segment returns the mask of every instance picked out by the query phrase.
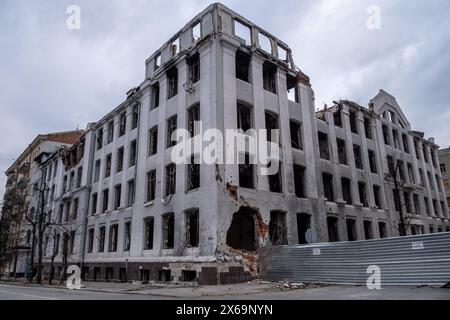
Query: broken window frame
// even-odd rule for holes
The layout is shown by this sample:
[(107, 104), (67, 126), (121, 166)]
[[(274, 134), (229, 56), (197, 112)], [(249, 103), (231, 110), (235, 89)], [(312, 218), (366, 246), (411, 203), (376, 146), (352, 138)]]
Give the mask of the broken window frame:
[(371, 119), (367, 117), (364, 117), (364, 123), (365, 135), (366, 139), (372, 140), (373, 138), (372, 130), (371, 125), (372, 127), (371, 120)]
[(354, 144), (353, 147), (353, 151), (354, 155), (355, 165), (356, 169), (363, 170), (364, 170), (363, 163), (361, 148), (361, 146)]
[(188, 109), (187, 124), (187, 128), (190, 134), (191, 138), (196, 136), (201, 133), (200, 132), (199, 122), (200, 120), (200, 104), (196, 104)]
[(242, 103), (238, 103), (237, 106), (237, 129), (240, 129), (247, 133), (248, 130), (253, 128), (253, 108), (250, 106)]
[(109, 144), (113, 142), (114, 138), (114, 120), (112, 120), (108, 122), (108, 129), (107, 144)]
[(265, 124), (267, 132), (267, 137), (266, 137), (268, 142), (273, 142), (278, 144), (281, 142), (279, 141), (273, 141), (275, 137), (272, 136), (272, 131), (270, 130), (279, 130), (279, 116), (273, 112), (265, 110)]
[(198, 52), (193, 55), (188, 58), (187, 57), (188, 75), (188, 81), (189, 81), (193, 84), (197, 83), (200, 79), (201, 75), (200, 70), (201, 72), (200, 65), (200, 56)]
[(116, 169), (116, 173), (119, 173), (123, 171), (124, 153), (124, 147), (120, 147), (117, 151)]
[(103, 144), (103, 128), (99, 128), (97, 132), (96, 143), (97, 141), (97, 150), (100, 150), (102, 148)]
[(246, 152), (244, 155), (244, 163), (240, 163), (239, 166), (239, 185), (241, 188), (254, 189), (255, 189), (255, 177), (254, 170), (255, 170), (254, 166), (251, 162), (250, 159), (250, 155)]
[(148, 143), (149, 149), (149, 157), (157, 154), (158, 148), (158, 126), (155, 126), (149, 130), (149, 145)]
[(287, 216), (286, 212), (281, 211), (277, 210), (270, 211), (269, 234), (270, 241), (273, 246), (284, 245), (288, 245), (287, 232)]
[(191, 191), (200, 188), (200, 171), (201, 169), (196, 156), (192, 154), (191, 160), (189, 164), (187, 164), (187, 171), (186, 169), (187, 175), (187, 191)]
[(363, 220), (363, 225), (365, 240), (369, 240), (373, 239), (373, 226), (372, 221), (368, 220)]
[(151, 88), (152, 88), (151, 93), (151, 105), (150, 110), (153, 110), (159, 107), (160, 99), (160, 89), (159, 82), (157, 82), (153, 84)]
[(298, 81), (295, 76), (294, 77), (287, 73), (286, 76), (287, 95), (288, 101), (299, 103)]
[(98, 252), (104, 252), (105, 250), (106, 231), (106, 226), (102, 225), (104, 226), (100, 226), (99, 230), (98, 247)]
[(98, 193), (93, 193), (92, 198), (92, 204), (91, 215), (95, 215), (97, 212), (98, 197)]
[(83, 168), (82, 167), (78, 167), (77, 171), (76, 188), (80, 188), (81, 187), (82, 179), (82, 172)]
[(165, 169), (165, 178), (166, 182), (165, 187), (165, 196), (168, 197), (168, 196), (176, 194), (176, 165), (174, 163), (168, 164)]
[(153, 250), (154, 240), (154, 217), (146, 217), (144, 220), (144, 250)]
[(328, 138), (328, 134), (320, 131), (318, 133), (319, 146), (319, 150), (320, 158), (326, 160), (330, 160), (330, 151)]
[(105, 162), (106, 163), (105, 168), (105, 178), (107, 178), (111, 176), (112, 157), (112, 154), (108, 154), (106, 157)]
[(307, 198), (306, 191), (305, 171), (306, 171), (305, 167), (295, 164), (293, 165), (294, 173), (294, 183), (295, 193), (296, 197), (301, 198)]
[(379, 235), (380, 239), (387, 238), (387, 230), (386, 223), (384, 222), (378, 222)]
[(161, 58), (161, 53), (159, 53), (155, 56), (154, 61), (154, 71), (155, 71), (159, 68), (161, 67), (161, 62), (162, 62), (161, 60), (162, 56)]
[(393, 129), (392, 131), (394, 146), (397, 149), (401, 149), (400, 142), (399, 134), (397, 130)]
[(383, 124), (382, 127), (383, 137), (385, 145), (389, 145), (390, 146), (391, 144), (389, 132), (389, 127), (387, 125)]
[(264, 33), (260, 31), (258, 33), (258, 44), (259, 48), (266, 52), (266, 53), (273, 54), (272, 41), (270, 37)]
[(196, 21), (198, 22), (194, 23), (191, 29), (192, 35), (192, 42), (194, 42), (194, 43), (202, 38), (202, 28), (201, 21)]
[(109, 189), (104, 189), (102, 193), (102, 213), (106, 213), (108, 211), (109, 203)]
[(88, 238), (87, 243), (88, 241), (87, 248), (87, 253), (91, 253), (93, 252), (94, 242), (94, 235), (95, 229), (93, 228), (89, 228), (88, 233)]
[(137, 159), (137, 142), (138, 141), (134, 140), (130, 142), (130, 148), (129, 163), (129, 167), (132, 167), (136, 165)]
[(339, 164), (344, 165), (348, 165), (347, 153), (346, 146), (346, 141), (342, 139), (338, 138), (336, 140), (338, 152), (338, 158)]
[(114, 210), (116, 210), (120, 209), (121, 205), (122, 186), (122, 184), (119, 184), (114, 187)]
[(126, 252), (128, 252), (130, 251), (131, 243), (131, 221), (126, 221), (124, 224), (124, 246), (123, 250)]
[(277, 75), (278, 69), (276, 65), (271, 62), (266, 60), (263, 64), (263, 89), (274, 94), (277, 94)]
[[(266, 176), (268, 177), (269, 191), (275, 193), (283, 193), (282, 178), (282, 164), (283, 163), (279, 162), (279, 168), (275, 174)], [(271, 167), (271, 163), (270, 161), (267, 167)]]
[(277, 47), (277, 52), (279, 60), (286, 62), (290, 61), (289, 60), (289, 50), (278, 44)]
[(403, 149), (404, 151), (405, 152), (409, 154), (410, 152), (408, 141), (408, 136), (406, 134), (402, 134)]
[(109, 235), (108, 248), (108, 252), (117, 252), (118, 244), (118, 224), (112, 224), (109, 228)]
[(251, 55), (241, 50), (236, 50), (235, 60), (236, 74), (236, 78), (246, 82), (250, 84), (250, 77)]
[(376, 209), (380, 209), (382, 208), (381, 199), (381, 187), (377, 185), (373, 185), (373, 190), (375, 206), (378, 208)]
[(178, 70), (175, 66), (171, 68), (166, 72), (167, 82), (167, 100), (169, 100), (174, 97), (178, 94)]
[(175, 217), (174, 213), (167, 213), (162, 216), (162, 229), (163, 249), (167, 250), (174, 249), (175, 226)]
[(357, 117), (357, 112), (355, 111), (349, 111), (349, 115), (350, 129), (352, 133), (357, 134), (358, 134)]
[(347, 218), (346, 221), (347, 235), (348, 241), (357, 241), (358, 239), (357, 233), (356, 230), (356, 220), (351, 218)]
[(128, 192), (127, 197), (127, 207), (131, 207), (134, 205), (135, 199), (135, 181), (134, 179), (130, 179), (127, 183)]
[(119, 121), (119, 137), (122, 137), (126, 132), (126, 124), (127, 120), (126, 122), (126, 112), (124, 112), (120, 114)]
[(360, 203), (364, 206), (362, 207), (369, 207), (368, 197), (367, 192), (366, 183), (364, 182), (358, 182), (358, 191), (360, 199)]
[(174, 115), (167, 120), (167, 128), (166, 143), (167, 149), (172, 147), (176, 145), (177, 143), (177, 142), (172, 140), (172, 137), (173, 131), (174, 133), (177, 128), (177, 115)]
[(185, 230), (186, 234), (186, 247), (191, 248), (195, 248), (199, 247), (199, 209), (195, 208), (196, 209), (190, 209), (185, 212), (186, 226)]
[(327, 226), (328, 236), (329, 242), (336, 242), (340, 241), (339, 232), (339, 221), (337, 217), (331, 216), (327, 216)]
[(156, 192), (156, 170), (152, 170), (147, 173), (147, 178), (146, 176), (147, 181), (146, 192), (146, 201), (149, 202), (155, 200)]
[(132, 126), (131, 130), (132, 130), (138, 127), (139, 121), (139, 112), (140, 106), (139, 104), (135, 104), (132, 108)]
[(343, 199), (346, 203), (346, 204), (351, 205), (353, 204), (352, 194), (351, 185), (351, 179), (350, 179), (346, 177), (342, 177), (341, 179), (341, 183)]
[(294, 149), (303, 150), (302, 128), (302, 124), (299, 122), (291, 119), (290, 122), (290, 129), (291, 147)]
[(101, 164), (101, 159), (97, 159), (95, 163), (94, 178), (94, 183), (98, 182), (100, 178)]
[(378, 171), (376, 157), (375, 151), (371, 150), (368, 150), (368, 154), (369, 162), (370, 172), (376, 174), (378, 173)]
[(181, 49), (181, 44), (180, 46), (181, 41), (179, 36), (172, 41), (171, 40), (170, 47), (170, 51), (171, 57), (174, 57), (180, 53)]
[(238, 19), (234, 19), (233, 28), (233, 34), (238, 38), (242, 40), (243, 40), (245, 46), (251, 46), (252, 44), (252, 40), (251, 27), (249, 26), (245, 23)]
[(333, 175), (329, 173), (323, 171), (322, 176), (323, 188), (324, 196), (327, 200), (326, 201), (330, 202), (334, 202), (334, 192), (333, 179)]
[(308, 244), (307, 238), (306, 235), (307, 231), (311, 229), (311, 215), (306, 213), (297, 213), (297, 226), (298, 240), (298, 244)]

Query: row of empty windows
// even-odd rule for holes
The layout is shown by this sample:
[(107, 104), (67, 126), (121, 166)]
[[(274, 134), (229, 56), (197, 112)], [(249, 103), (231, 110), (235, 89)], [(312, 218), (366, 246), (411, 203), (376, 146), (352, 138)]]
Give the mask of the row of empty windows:
[[(351, 241), (362, 240), (369, 240), (374, 238), (373, 222), (369, 220), (363, 220), (364, 239), (359, 239), (357, 232), (357, 223), (356, 219), (350, 218), (346, 218), (346, 227), (347, 239), (341, 239), (339, 229), (339, 221), (337, 217), (331, 216), (327, 216), (327, 225), (329, 242), (335, 242), (345, 240)], [(385, 222), (378, 222), (379, 238), (384, 238), (388, 237), (387, 226)]]
[[(118, 244), (119, 224), (113, 224), (109, 226), (108, 241), (108, 246), (106, 249), (106, 226), (99, 226), (97, 238), (95, 236), (95, 230), (93, 227), (89, 228), (87, 238), (87, 252), (92, 253), (94, 249), (94, 241), (98, 239), (97, 252), (111, 252), (118, 252)], [(185, 212), (185, 247), (199, 247), (199, 209), (192, 209)], [(162, 215), (162, 239), (163, 249), (173, 249), (175, 237), (175, 216), (173, 212)], [(154, 250), (154, 227), (155, 229), (154, 217), (148, 217), (144, 219), (143, 246), (143, 250)], [(132, 226), (130, 221), (126, 221), (123, 226), (123, 251), (130, 251), (131, 239)]]
[(75, 175), (75, 170), (72, 170), (69, 174), (69, 178), (67, 174), (65, 174), (63, 180), (63, 185), (62, 189), (63, 193), (67, 191), (68, 191), (81, 187), (82, 179), (83, 168), (82, 167), (78, 167), (76, 171), (76, 178)]

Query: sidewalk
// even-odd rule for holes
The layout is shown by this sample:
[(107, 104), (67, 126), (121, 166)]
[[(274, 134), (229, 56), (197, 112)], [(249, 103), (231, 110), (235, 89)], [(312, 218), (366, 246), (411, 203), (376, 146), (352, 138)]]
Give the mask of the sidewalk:
[[(270, 282), (256, 280), (246, 283), (224, 285), (204, 286), (200, 286), (196, 283), (152, 283), (148, 284), (132, 283), (96, 282), (82, 282), (82, 290), (98, 292), (103, 292), (129, 294), (137, 294), (157, 296), (162, 298), (167, 297), (185, 299), (194, 299), (203, 297), (238, 296), (242, 296), (277, 291), (281, 291), (279, 284)], [(52, 286), (45, 282), (41, 285), (34, 283), (29, 283), (22, 279), (9, 280), (2, 278), (1, 283), (25, 286), (53, 288), (64, 290), (70, 290), (64, 285), (59, 285), (57, 280)]]

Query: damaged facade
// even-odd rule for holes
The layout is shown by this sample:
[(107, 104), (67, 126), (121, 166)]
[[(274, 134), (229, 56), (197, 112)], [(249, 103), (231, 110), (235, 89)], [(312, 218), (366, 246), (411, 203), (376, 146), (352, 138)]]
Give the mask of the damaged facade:
[[(129, 91), (126, 100), (97, 123), (89, 125), (80, 142), (46, 160), (44, 166), (60, 163), (62, 170), (54, 177), (55, 195), (47, 204), (52, 212), (66, 219), (72, 214), (69, 263), (81, 265), (83, 278), (88, 280), (197, 281), (203, 284), (222, 284), (249, 280), (257, 275), (257, 248), (263, 246), (353, 240), (397, 236), (399, 232), (391, 182), (388, 176), (388, 156), (404, 163), (405, 177), (410, 164), (413, 179), (402, 184), (401, 194), (420, 197), (408, 233), (430, 232), (429, 226), (448, 228), (448, 207), (426, 213), (425, 204), (442, 203), (444, 197), (435, 144), (412, 129), (392, 96), (382, 91), (372, 100), (368, 109), (346, 100), (316, 114), (313, 91), (308, 77), (295, 66), (290, 48), (272, 35), (220, 4), (213, 4), (197, 16), (146, 61), (146, 78), (140, 86)], [(193, 136), (200, 132), (193, 122), (201, 120), (203, 129), (280, 129), (281, 171), (271, 176), (257, 175), (259, 165), (250, 163), (248, 154), (243, 154), (244, 164), (176, 165), (171, 162), (172, 142), (169, 135), (177, 128), (186, 128)], [(57, 253), (54, 272), (60, 272), (62, 255)], [(50, 239), (47, 250), (61, 246)], [(420, 169), (433, 180), (421, 180)], [(388, 137), (390, 144), (383, 142), (383, 135)], [(48, 257), (46, 272), (51, 272)], [(63, 242), (63, 234), (56, 241)], [(395, 119), (387, 118), (392, 113)]]

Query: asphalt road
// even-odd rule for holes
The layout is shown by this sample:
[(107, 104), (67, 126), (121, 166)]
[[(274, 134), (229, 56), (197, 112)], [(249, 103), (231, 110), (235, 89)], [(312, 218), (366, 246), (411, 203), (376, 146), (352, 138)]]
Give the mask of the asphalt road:
[[(256, 293), (246, 294), (244, 293), (227, 295), (226, 293), (218, 295), (208, 296), (204, 296), (199, 299), (222, 299), (226, 300), (230, 299), (263, 300), (277, 300), (281, 299), (292, 300), (450, 300), (450, 289), (446, 289), (433, 287), (390, 287), (379, 290), (369, 290), (365, 287), (361, 286), (324, 286), (326, 287), (295, 290), (279, 291), (265, 291)], [(74, 290), (40, 287), (34, 287), (18, 285), (0, 284), (0, 300), (139, 300), (198, 299), (198, 297), (186, 296), (170, 296), (158, 294), (158, 289), (154, 289), (154, 294), (141, 294), (125, 293), (103, 292), (83, 290)]]

